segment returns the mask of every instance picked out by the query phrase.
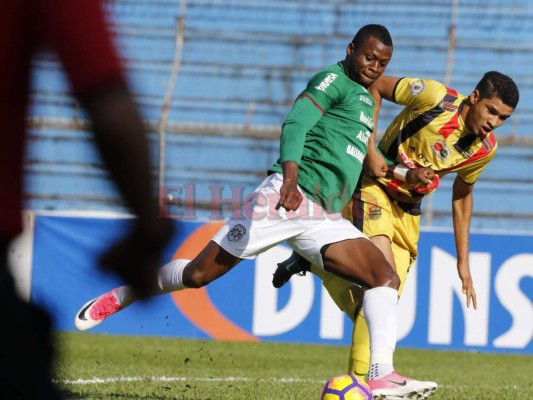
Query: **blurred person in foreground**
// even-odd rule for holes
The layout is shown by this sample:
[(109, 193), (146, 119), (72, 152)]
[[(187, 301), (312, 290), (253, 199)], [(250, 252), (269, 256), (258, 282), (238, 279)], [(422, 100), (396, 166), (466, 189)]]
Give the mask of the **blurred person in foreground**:
[[(387, 29), (380, 25), (368, 25), (361, 28), (347, 47), (345, 59), (324, 69), (311, 78), (306, 88), (297, 98), (283, 125), (280, 147), (280, 157), (269, 171), (269, 175), (243, 204), (241, 216), (235, 216), (226, 223), (194, 260), (177, 259), (164, 266), (160, 271), (160, 294), (190, 288), (200, 288), (222, 276), (244, 259), (253, 259), (259, 254), (284, 241), (311, 260), (322, 269), (353, 282), (363, 283), (368, 289), (364, 295), (365, 311), (371, 336), (373, 373), (369, 378), (368, 383), (375, 396), (393, 396), (398, 399), (429, 395), (435, 391), (437, 383), (416, 381), (397, 374), (393, 366), (393, 355), (396, 343), (397, 305), (399, 278), (378, 248), (351, 223), (342, 217), (340, 212), (350, 199), (360, 175), (373, 129), (374, 101), (367, 89), (382, 75), (392, 56), (393, 49), (392, 40)], [(82, 306), (75, 318), (76, 327), (81, 330), (89, 329), (131, 304), (134, 299), (128, 286), (123, 286), (97, 297)]]
[[(396, 270), (401, 280), (399, 295), (402, 292), (410, 266), (416, 261), (422, 199), (437, 189), (441, 177), (449, 173), (455, 173), (452, 197), (453, 222), (457, 257), (457, 268), (467, 306), (477, 308), (477, 300), (469, 264), (469, 235), (473, 204), (473, 190), (477, 179), (496, 154), (497, 142), (493, 131), (500, 126), (511, 116), (519, 100), (519, 89), (510, 77), (495, 71), (486, 72), (468, 97), (434, 80), (383, 76), (372, 85), (370, 90), (376, 102), (374, 118), (376, 122), (382, 98), (405, 106), (386, 130), (377, 148), (370, 144), (363, 174), (350, 202), (343, 211), (344, 216), (365, 233), (382, 252), (387, 260)], [(362, 309), (364, 288), (330, 274), (315, 266), (295, 252), (290, 258), (279, 264), (273, 279), (274, 287), (281, 287), (295, 274), (304, 274), (309, 270), (318, 276), (336, 303), (354, 322), (354, 326), (348, 372), (361, 377), (369, 373), (370, 350), (367, 324)]]
[(0, 352), (0, 397), (7, 399), (56, 399), (61, 397), (52, 382), (54, 349), (50, 317), (41, 309), (18, 298), (7, 264), (7, 251), (10, 241), (22, 231), (23, 160), (27, 133), (25, 124), (31, 76), (31, 63), (36, 53), (45, 46), (57, 52), (75, 95), (91, 118), (94, 138), (105, 164), (127, 205), (137, 217), (124, 237), (105, 253), (101, 261), (104, 269), (116, 273), (130, 285), (138, 298), (146, 298), (155, 286), (163, 248), (172, 233), (171, 221), (156, 219), (158, 211), (150, 174), (149, 146), (142, 122), (128, 89), (122, 68), (110, 36), (100, 0), (2, 0), (0, 8), (0, 116), (3, 143), (0, 149), (0, 263), (0, 298), (1, 319), (0, 338), (3, 346)]

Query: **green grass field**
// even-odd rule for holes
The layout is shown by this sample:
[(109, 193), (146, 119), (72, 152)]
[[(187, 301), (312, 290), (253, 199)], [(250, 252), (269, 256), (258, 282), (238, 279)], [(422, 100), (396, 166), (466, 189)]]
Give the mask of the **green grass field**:
[[(69, 399), (122, 399), (259, 400), (317, 400), (323, 383), (331, 376), (345, 372), (348, 351), (347, 347), (262, 343), (244, 343), (144, 337), (116, 336), (76, 333), (61, 333), (59, 337), (59, 345), (57, 380)], [(449, 400), (473, 399), (478, 400), (533, 399), (533, 356), (520, 356), (398, 349), (395, 358), (396, 367), (400, 373), (420, 379), (435, 380), (441, 385), (432, 399)]]

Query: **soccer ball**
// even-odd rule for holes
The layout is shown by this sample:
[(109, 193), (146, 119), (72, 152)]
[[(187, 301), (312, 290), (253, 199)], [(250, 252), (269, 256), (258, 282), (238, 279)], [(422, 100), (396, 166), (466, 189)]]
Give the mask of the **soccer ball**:
[(346, 375), (339, 375), (331, 378), (324, 386), (321, 393), (320, 400), (372, 400), (372, 394), (368, 385), (363, 381), (352, 375), (344, 374)]

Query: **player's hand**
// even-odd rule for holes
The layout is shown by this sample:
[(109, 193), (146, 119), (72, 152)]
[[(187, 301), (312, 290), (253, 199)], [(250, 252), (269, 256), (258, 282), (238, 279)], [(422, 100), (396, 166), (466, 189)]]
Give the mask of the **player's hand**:
[(379, 177), (385, 177), (388, 170), (387, 164), (383, 156), (376, 151), (371, 151), (370, 148), (364, 160), (363, 166), (365, 171), (369, 176), (378, 178)]
[(429, 184), (425, 186), (418, 186), (414, 188), (415, 191), (422, 194), (426, 194), (436, 190), (440, 183), (440, 179), (438, 175), (435, 175)]
[(303, 199), (302, 193), (299, 190), (296, 182), (292, 181), (284, 181), (280, 189), (280, 198), (275, 208), (277, 211), (282, 207), (288, 211), (296, 211), (302, 203)]
[(137, 298), (141, 299), (152, 296), (157, 285), (158, 271), (163, 262), (162, 253), (174, 231), (173, 224), (170, 219), (158, 218), (148, 224), (139, 225), (137, 221), (129, 232), (123, 238), (112, 244), (100, 259), (101, 268), (116, 274), (129, 284), (135, 293)]
[(472, 303), (473, 308), (477, 310), (477, 300), (472, 278), (469, 273), (467, 274), (461, 274), (460, 276), (462, 283), (462, 291), (466, 298), (466, 303), (468, 309)]
[(406, 182), (417, 187), (426, 186), (430, 185), (433, 179), (436, 175), (432, 169), (428, 167), (422, 167), (420, 168), (409, 169), (406, 176)]
[(406, 182), (412, 185), (414, 190), (418, 192), (423, 194), (428, 193), (432, 191), (437, 188), (440, 182), (439, 176), (429, 167), (418, 168), (410, 169), (407, 173), (406, 178)]

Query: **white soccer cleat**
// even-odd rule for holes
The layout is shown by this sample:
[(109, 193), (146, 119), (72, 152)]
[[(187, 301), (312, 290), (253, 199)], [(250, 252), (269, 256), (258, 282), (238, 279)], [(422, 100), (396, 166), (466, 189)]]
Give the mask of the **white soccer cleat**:
[(430, 397), (437, 389), (437, 383), (429, 381), (418, 381), (399, 375), (395, 370), (389, 374), (379, 379), (372, 380), (368, 380), (367, 383), (372, 391), (373, 400), (402, 400), (406, 399), (413, 400), (421, 400)]
[(74, 322), (76, 329), (80, 331), (84, 331), (92, 328), (100, 324), (104, 320), (115, 313), (123, 309), (119, 303), (118, 299), (115, 295), (118, 289), (114, 289), (88, 302), (77, 312)]

